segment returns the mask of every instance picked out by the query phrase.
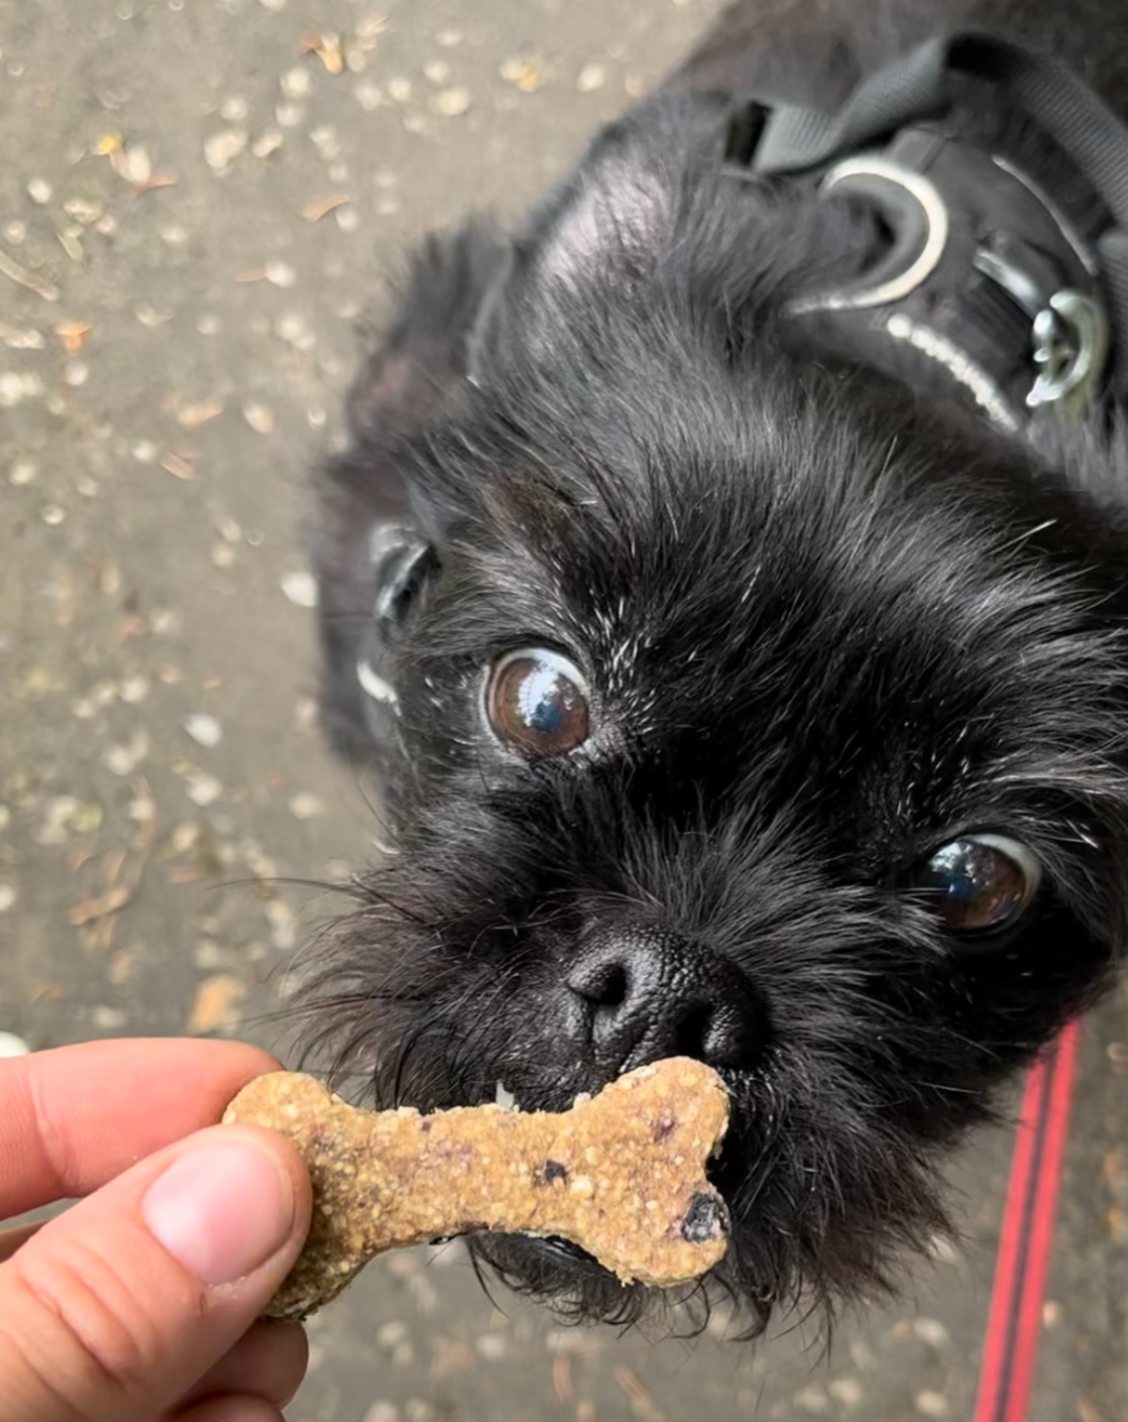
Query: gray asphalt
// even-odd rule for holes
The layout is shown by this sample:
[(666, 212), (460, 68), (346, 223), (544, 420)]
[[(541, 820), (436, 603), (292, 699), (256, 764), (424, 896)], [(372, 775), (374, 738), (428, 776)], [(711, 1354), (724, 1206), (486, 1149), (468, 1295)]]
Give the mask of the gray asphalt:
[[(411, 240), (478, 204), (514, 214), (568, 164), (589, 132), (658, 76), (717, 8), (709, 0), (0, 0), (0, 946), (0, 1025), (37, 1048), (118, 1033), (234, 1032), (279, 1047), (281, 1030), (266, 1018), (286, 989), (276, 973), (287, 952), (331, 906), (323, 896), (273, 883), (276, 876), (336, 878), (370, 850), (371, 826), (359, 788), (323, 752), (313, 721), (311, 591), (295, 541), (304, 469), (337, 438), (339, 398), (357, 353), (353, 324)], [(295, 1422), (659, 1421), (720, 1417), (864, 1419), (970, 1418), (1010, 1141), (1002, 1129), (978, 1139), (952, 1169), (966, 1245), (919, 1267), (902, 1300), (841, 1323), (828, 1359), (815, 1331), (784, 1327), (755, 1349), (711, 1335), (697, 1343), (562, 1330), (545, 1314), (480, 1291), (459, 1247), (387, 1258), (313, 1325), (312, 1374), (290, 1413)], [(1128, 995), (1124, 992), (1088, 1024), (1032, 1422), (1118, 1422), (1128, 1414)]]

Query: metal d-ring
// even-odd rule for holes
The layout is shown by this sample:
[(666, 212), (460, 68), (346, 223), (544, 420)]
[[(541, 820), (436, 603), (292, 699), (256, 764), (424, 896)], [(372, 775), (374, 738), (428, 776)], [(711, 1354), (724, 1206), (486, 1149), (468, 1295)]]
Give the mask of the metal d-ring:
[(1034, 361), (1040, 371), (1025, 401), (1030, 409), (1054, 405), (1066, 415), (1082, 414), (1095, 398), (1108, 353), (1109, 333), (1107, 316), (1100, 304), (1084, 294), (1072, 289), (1063, 289), (1050, 297), (1047, 305), (1033, 319)]
[(861, 278), (841, 288), (803, 298), (791, 304), (792, 313), (865, 309), (900, 301), (916, 289), (936, 269), (948, 242), (949, 222), (947, 209), (934, 183), (920, 174), (884, 158), (865, 155), (844, 160), (829, 170), (819, 188), (820, 197), (853, 194), (867, 200), (883, 214), (895, 239), (889, 252)]

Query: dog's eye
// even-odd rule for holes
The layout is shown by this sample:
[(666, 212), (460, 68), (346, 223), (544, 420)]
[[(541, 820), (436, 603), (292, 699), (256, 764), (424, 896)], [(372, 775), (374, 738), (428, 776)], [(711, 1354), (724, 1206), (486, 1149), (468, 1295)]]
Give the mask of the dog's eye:
[(969, 834), (942, 847), (918, 868), (913, 880), (949, 930), (960, 935), (987, 935), (1013, 925), (1034, 900), (1042, 877), (1038, 862), (1025, 846), (1009, 838), (991, 834)]
[(589, 737), (590, 717), (586, 686), (579, 670), (562, 655), (546, 649), (531, 648), (504, 655), (491, 669), (486, 690), (486, 713), (495, 735), (528, 759), (544, 759), (562, 755), (581, 746)]

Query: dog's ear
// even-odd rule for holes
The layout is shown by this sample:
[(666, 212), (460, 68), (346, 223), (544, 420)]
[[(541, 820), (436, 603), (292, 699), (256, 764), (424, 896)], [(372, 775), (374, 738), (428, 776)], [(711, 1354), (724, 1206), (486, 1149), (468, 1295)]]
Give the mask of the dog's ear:
[(347, 404), (348, 425), (355, 444), (376, 444), (390, 450), (434, 424), (461, 395), (466, 368), (466, 342), (487, 293), (509, 262), (510, 243), (491, 224), (473, 219), (450, 235), (430, 235), (413, 255), (408, 271), (392, 288), (392, 318), (380, 329), (367, 332), (370, 353), (349, 392)]
[(577, 288), (593, 280), (631, 280), (643, 276), (654, 260), (670, 227), (675, 196), (673, 175), (663, 172), (659, 156), (642, 135), (615, 131), (605, 136), (565, 188), (543, 213), (523, 251), (527, 280), (544, 294)]
[(720, 100), (701, 94), (661, 93), (602, 131), (572, 176), (547, 199), (516, 243), (510, 267), (491, 292), (480, 315), (472, 345), (471, 371), (480, 375), (493, 357), (503, 358), (507, 349), (526, 353), (555, 345), (562, 323), (594, 299), (619, 296), (642, 286), (676, 236), (680, 215), (692, 205), (687, 201), (721, 164), (726, 116)]

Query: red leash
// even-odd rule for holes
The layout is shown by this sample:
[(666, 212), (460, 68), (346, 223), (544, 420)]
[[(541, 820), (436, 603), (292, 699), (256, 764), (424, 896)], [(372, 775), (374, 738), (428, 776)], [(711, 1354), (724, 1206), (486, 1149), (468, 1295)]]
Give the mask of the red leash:
[(1071, 1024), (1029, 1073), (1013, 1157), (989, 1317), (974, 1422), (1025, 1422), (1036, 1362), (1048, 1266), (1051, 1253), (1057, 1200), (1067, 1138), (1079, 1036), (1078, 1024)]

